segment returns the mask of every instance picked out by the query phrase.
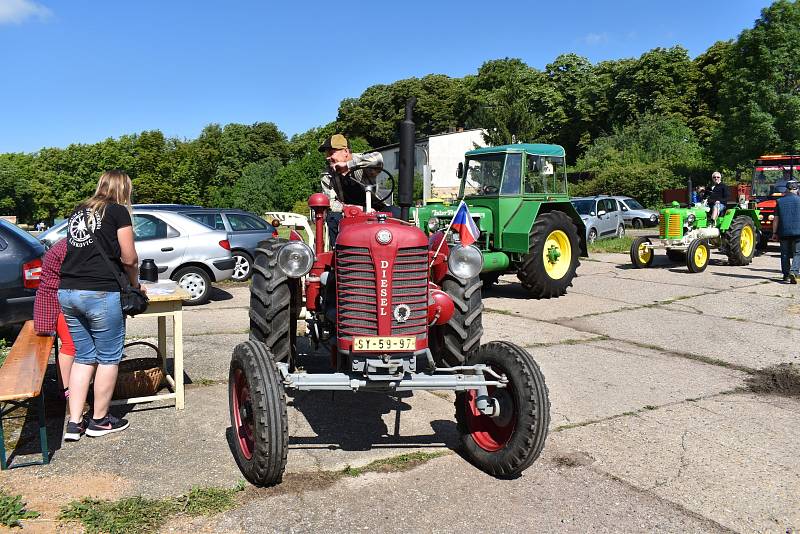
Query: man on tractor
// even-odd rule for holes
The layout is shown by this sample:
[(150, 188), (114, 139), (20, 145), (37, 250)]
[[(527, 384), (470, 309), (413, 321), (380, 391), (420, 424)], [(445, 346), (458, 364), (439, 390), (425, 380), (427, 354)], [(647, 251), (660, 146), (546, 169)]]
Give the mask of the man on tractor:
[(712, 184), (707, 191), (707, 196), (708, 206), (712, 208), (711, 220), (716, 223), (717, 218), (723, 214), (726, 208), (726, 203), (729, 197), (728, 187), (722, 181), (722, 177), (720, 172), (716, 171), (712, 174)]
[[(326, 139), (319, 147), (319, 151), (325, 153), (328, 166), (321, 176), (322, 191), (330, 200), (331, 206), (327, 221), (329, 235), (331, 246), (335, 243), (338, 232), (339, 223), (342, 217), (343, 204), (363, 205), (365, 196), (365, 186), (376, 186), (376, 178), (383, 168), (383, 158), (379, 152), (361, 153), (352, 153), (347, 140), (343, 134), (334, 134)], [(372, 205), (377, 211), (384, 211), (387, 206), (373, 194)]]

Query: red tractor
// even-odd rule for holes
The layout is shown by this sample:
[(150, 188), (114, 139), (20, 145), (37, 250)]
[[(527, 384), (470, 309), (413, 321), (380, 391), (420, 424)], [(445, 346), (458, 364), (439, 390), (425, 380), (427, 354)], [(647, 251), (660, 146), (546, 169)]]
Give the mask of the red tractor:
[(754, 167), (752, 184), (750, 194), (750, 199), (755, 201), (760, 214), (761, 222), (761, 235), (758, 245), (758, 249), (765, 249), (772, 234), (772, 226), (778, 198), (784, 194), (786, 187), (786, 183), (790, 180), (798, 180), (800, 176), (800, 155), (763, 155), (756, 160)]
[[(280, 483), (287, 462), (288, 432), (286, 391), (377, 391), (389, 393), (420, 390), (455, 390), (455, 413), (465, 457), (483, 471), (498, 477), (515, 477), (532, 464), (543, 448), (548, 430), (550, 405), (544, 377), (529, 352), (508, 342), (479, 343), (483, 330), (480, 274), (483, 256), (476, 247), (459, 245), (453, 237), (442, 244), (442, 232), (429, 237), (407, 220), (412, 188), (414, 124), (412, 120), (413, 98), (407, 105), (400, 133), (399, 218), (370, 210), (371, 191), (366, 193), (366, 207), (346, 205), (333, 250), (325, 250), (323, 239), (329, 199), (318, 193), (309, 198), (316, 232), (314, 250), (303, 242), (277, 239), (262, 242), (256, 254), (251, 285), (250, 340), (235, 346), (229, 372), (229, 397), (235, 459), (246, 479), (258, 486)], [(310, 344), (330, 349), (330, 373), (305, 373), (297, 367), (298, 321), (304, 308)]]

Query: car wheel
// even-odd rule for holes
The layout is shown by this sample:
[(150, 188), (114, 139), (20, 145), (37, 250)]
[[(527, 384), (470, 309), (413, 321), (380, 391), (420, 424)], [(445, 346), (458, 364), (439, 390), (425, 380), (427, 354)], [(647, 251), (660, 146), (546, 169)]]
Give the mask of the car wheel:
[(246, 281), (251, 277), (252, 271), (252, 265), (253, 261), (251, 256), (247, 253), (243, 251), (234, 251), (232, 254), (233, 259), (235, 260), (235, 264), (232, 276), (232, 279), (238, 282), (242, 282)]
[(632, 227), (635, 229), (639, 229), (643, 228), (643, 223), (641, 219), (635, 218), (632, 221)]
[(173, 277), (178, 286), (182, 288), (189, 293), (190, 298), (183, 301), (184, 305), (199, 305), (208, 302), (210, 296), (211, 286), (211, 281), (209, 276), (202, 268), (194, 266), (188, 266), (177, 271)]
[(588, 243), (594, 243), (596, 240), (598, 235), (596, 229), (592, 228), (593, 229), (590, 229), (588, 233), (587, 238)]

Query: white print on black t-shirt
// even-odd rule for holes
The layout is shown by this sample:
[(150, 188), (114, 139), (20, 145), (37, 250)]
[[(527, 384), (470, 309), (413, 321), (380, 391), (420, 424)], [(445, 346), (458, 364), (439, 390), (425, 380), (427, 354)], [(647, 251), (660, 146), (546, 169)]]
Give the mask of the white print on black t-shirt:
[(89, 209), (84, 212), (77, 212), (72, 215), (69, 221), (68, 228), (68, 232), (69, 242), (73, 247), (80, 248), (92, 243), (91, 233), (86, 229), (86, 223), (88, 220), (92, 233), (96, 233), (101, 227), (101, 217), (96, 210), (92, 216), (89, 215)]

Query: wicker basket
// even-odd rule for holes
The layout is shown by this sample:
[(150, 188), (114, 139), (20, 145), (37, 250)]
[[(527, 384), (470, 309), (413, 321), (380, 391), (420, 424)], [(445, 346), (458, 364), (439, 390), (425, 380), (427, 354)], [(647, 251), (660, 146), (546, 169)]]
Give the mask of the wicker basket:
[(118, 399), (147, 396), (153, 395), (158, 392), (164, 380), (164, 373), (163, 368), (164, 358), (156, 346), (148, 342), (136, 341), (124, 345), (124, 348), (141, 345), (151, 348), (155, 352), (156, 358), (143, 358), (123, 359), (119, 365), (119, 372), (113, 396), (114, 399)]

